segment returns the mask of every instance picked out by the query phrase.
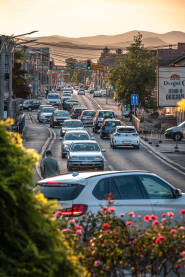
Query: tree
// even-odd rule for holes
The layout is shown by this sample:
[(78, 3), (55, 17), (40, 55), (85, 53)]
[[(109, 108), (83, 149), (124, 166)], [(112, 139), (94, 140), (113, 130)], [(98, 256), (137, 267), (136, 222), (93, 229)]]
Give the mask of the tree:
[(14, 62), (12, 76), (12, 82), (13, 94), (15, 97), (22, 98), (27, 98), (31, 93), (30, 89), (24, 77), (26, 71), (22, 70), (21, 65), (21, 61), (23, 61), (25, 57), (22, 51), (16, 51), (14, 54)]
[(130, 104), (131, 98), (131, 94), (139, 94), (139, 102), (142, 107), (146, 108), (155, 107), (155, 102), (153, 97), (152, 92), (155, 86), (155, 77), (156, 59), (151, 52), (143, 48), (142, 41), (142, 36), (139, 32), (138, 35), (134, 37), (134, 42), (128, 47), (128, 51), (124, 58), (120, 62), (116, 67), (111, 70), (109, 75), (109, 79), (112, 85), (114, 85), (115, 89), (117, 93), (117, 96), (120, 101), (125, 104)]
[(63, 236), (56, 228), (56, 222), (52, 220), (51, 212), (52, 212), (54, 203), (49, 203), (41, 193), (34, 196), (33, 189), (33, 171), (35, 162), (38, 161), (37, 154), (31, 150), (27, 150), (23, 148), (20, 136), (6, 131), (9, 124), (0, 122), (0, 213), (1, 222), (0, 235), (1, 239), (0, 248), (0, 276), (3, 277), (7, 276), (12, 277), (55, 277), (82, 276), (83, 268), (81, 268), (77, 259), (73, 254)]

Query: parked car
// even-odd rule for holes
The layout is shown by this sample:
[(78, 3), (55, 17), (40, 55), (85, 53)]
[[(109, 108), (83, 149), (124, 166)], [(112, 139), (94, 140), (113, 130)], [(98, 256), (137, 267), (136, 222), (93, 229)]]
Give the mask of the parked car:
[(88, 93), (91, 94), (93, 94), (95, 90), (93, 88), (89, 88), (91, 89), (88, 89)]
[[(176, 220), (181, 220), (179, 216), (179, 210), (184, 209), (185, 198), (185, 194), (154, 173), (143, 171), (115, 171), (99, 172), (89, 172), (66, 174), (46, 179), (39, 181), (38, 186), (41, 191), (47, 199), (56, 199), (61, 206), (60, 210), (63, 216), (72, 217), (76, 217), (83, 216), (88, 210), (94, 214), (101, 210), (100, 206), (106, 206), (106, 197), (110, 192), (113, 196), (113, 208), (115, 208), (115, 215), (126, 222), (130, 217), (127, 212), (133, 211), (137, 217), (139, 215), (144, 217), (147, 214), (154, 214), (160, 218), (162, 214), (167, 212), (172, 211)], [(125, 217), (120, 217), (120, 214), (125, 214)]]
[(71, 118), (74, 119), (78, 119), (81, 115), (82, 111), (87, 110), (87, 107), (83, 105), (79, 106), (74, 106), (72, 110)]
[(105, 151), (104, 149), (101, 150), (97, 142), (93, 140), (89, 140), (91, 141), (83, 141), (73, 142), (71, 146), (67, 155), (67, 166), (68, 170), (72, 170), (74, 168), (99, 168), (100, 170), (104, 170), (104, 158), (102, 154), (102, 152), (106, 152)]
[(76, 99), (70, 98), (72, 99), (68, 99), (64, 100), (63, 101), (62, 105), (64, 110), (66, 110), (70, 111), (72, 108), (73, 104), (79, 104), (79, 101)]
[(62, 157), (65, 157), (68, 152), (68, 151), (70, 147), (73, 142), (78, 141), (86, 140), (86, 141), (91, 139), (87, 131), (85, 130), (74, 130), (72, 131), (68, 131), (66, 132), (62, 141), (61, 147)]
[(22, 105), (19, 106), (24, 110), (28, 109), (26, 110), (31, 110), (38, 109), (41, 104), (42, 103), (38, 100), (33, 100), (34, 99), (30, 100), (25, 100)]
[(66, 120), (64, 121), (60, 131), (60, 136), (63, 137), (67, 131), (74, 130), (82, 130), (84, 129), (83, 124), (81, 121), (82, 120), (70, 119), (68, 120)]
[(39, 114), (38, 118), (39, 122), (44, 123), (46, 123), (50, 122), (52, 115), (55, 109), (54, 107), (46, 107), (44, 108), (43, 108)]
[(165, 137), (168, 138), (174, 139), (175, 141), (179, 141), (183, 138), (185, 138), (185, 121), (183, 122), (177, 126), (173, 127), (167, 129), (165, 133)]
[(77, 94), (80, 95), (85, 95), (85, 90), (84, 89), (80, 89), (80, 91), (79, 89)]
[(138, 134), (137, 131), (134, 126), (117, 126), (114, 133), (111, 135), (110, 142), (111, 147), (114, 148), (122, 146), (131, 146), (137, 149), (141, 148), (140, 147), (140, 139)]
[(58, 93), (48, 93), (47, 98), (47, 103), (55, 106), (60, 106), (61, 102), (60, 98)]
[(64, 120), (70, 119), (70, 113), (68, 111), (60, 110), (55, 110), (52, 115), (50, 122), (50, 127), (54, 128), (56, 126), (61, 126), (63, 124)]
[(96, 114), (93, 121), (93, 130), (96, 134), (99, 129), (100, 129), (102, 124), (104, 120), (108, 118), (115, 119), (116, 119), (117, 116), (116, 115), (114, 111), (110, 110), (98, 110), (96, 113)]
[(100, 90), (100, 93), (102, 97), (105, 97), (107, 94), (106, 90)]
[(92, 126), (93, 124), (93, 120), (95, 116), (96, 112), (97, 111), (91, 110), (84, 110), (83, 112), (82, 110), (81, 116), (79, 118), (83, 123), (85, 127), (85, 125), (88, 126)]
[(95, 92), (94, 90), (93, 97), (101, 97), (101, 93), (100, 90), (96, 90)]
[(110, 137), (110, 136), (114, 131), (116, 127), (117, 126), (121, 126), (122, 124), (120, 120), (116, 119), (105, 119), (102, 124), (101, 128), (100, 129), (100, 138)]

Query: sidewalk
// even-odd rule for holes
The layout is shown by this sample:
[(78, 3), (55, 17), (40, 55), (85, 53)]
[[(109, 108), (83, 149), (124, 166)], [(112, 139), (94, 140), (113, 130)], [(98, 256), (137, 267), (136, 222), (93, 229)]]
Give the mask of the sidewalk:
[[(173, 140), (167, 139), (163, 136), (155, 135), (151, 134), (153, 135), (142, 135), (140, 136), (141, 140), (141, 143), (151, 151), (170, 164), (184, 172), (185, 172), (185, 140), (180, 141), (182, 142), (177, 142), (177, 145)], [(91, 95), (90, 97), (100, 105), (102, 109), (109, 109), (114, 110), (117, 114), (117, 115), (121, 117), (121, 111), (113, 99), (109, 98), (107, 99), (104, 97), (99, 97), (93, 98)], [(130, 122), (126, 124), (130, 125)]]

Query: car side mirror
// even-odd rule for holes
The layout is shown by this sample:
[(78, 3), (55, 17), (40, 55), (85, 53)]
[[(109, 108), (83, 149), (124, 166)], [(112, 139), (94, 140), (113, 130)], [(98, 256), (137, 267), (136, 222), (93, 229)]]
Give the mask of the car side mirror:
[(106, 152), (106, 149), (102, 149), (101, 152)]
[(95, 140), (95, 137), (93, 136), (92, 135), (91, 140)]
[(175, 198), (178, 197), (182, 196), (182, 192), (181, 189), (175, 189), (174, 194)]

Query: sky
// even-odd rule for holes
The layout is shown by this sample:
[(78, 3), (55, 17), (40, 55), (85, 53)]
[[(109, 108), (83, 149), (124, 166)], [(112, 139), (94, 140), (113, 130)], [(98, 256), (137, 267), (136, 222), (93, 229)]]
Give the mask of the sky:
[(0, 34), (11, 35), (16, 35), (29, 32), (35, 30), (39, 30), (36, 36), (58, 35), (72, 37), (79, 37), (97, 35), (110, 35), (119, 34), (135, 30), (149, 31), (159, 33), (164, 33), (176, 30), (185, 32), (185, 0), (0, 0)]

